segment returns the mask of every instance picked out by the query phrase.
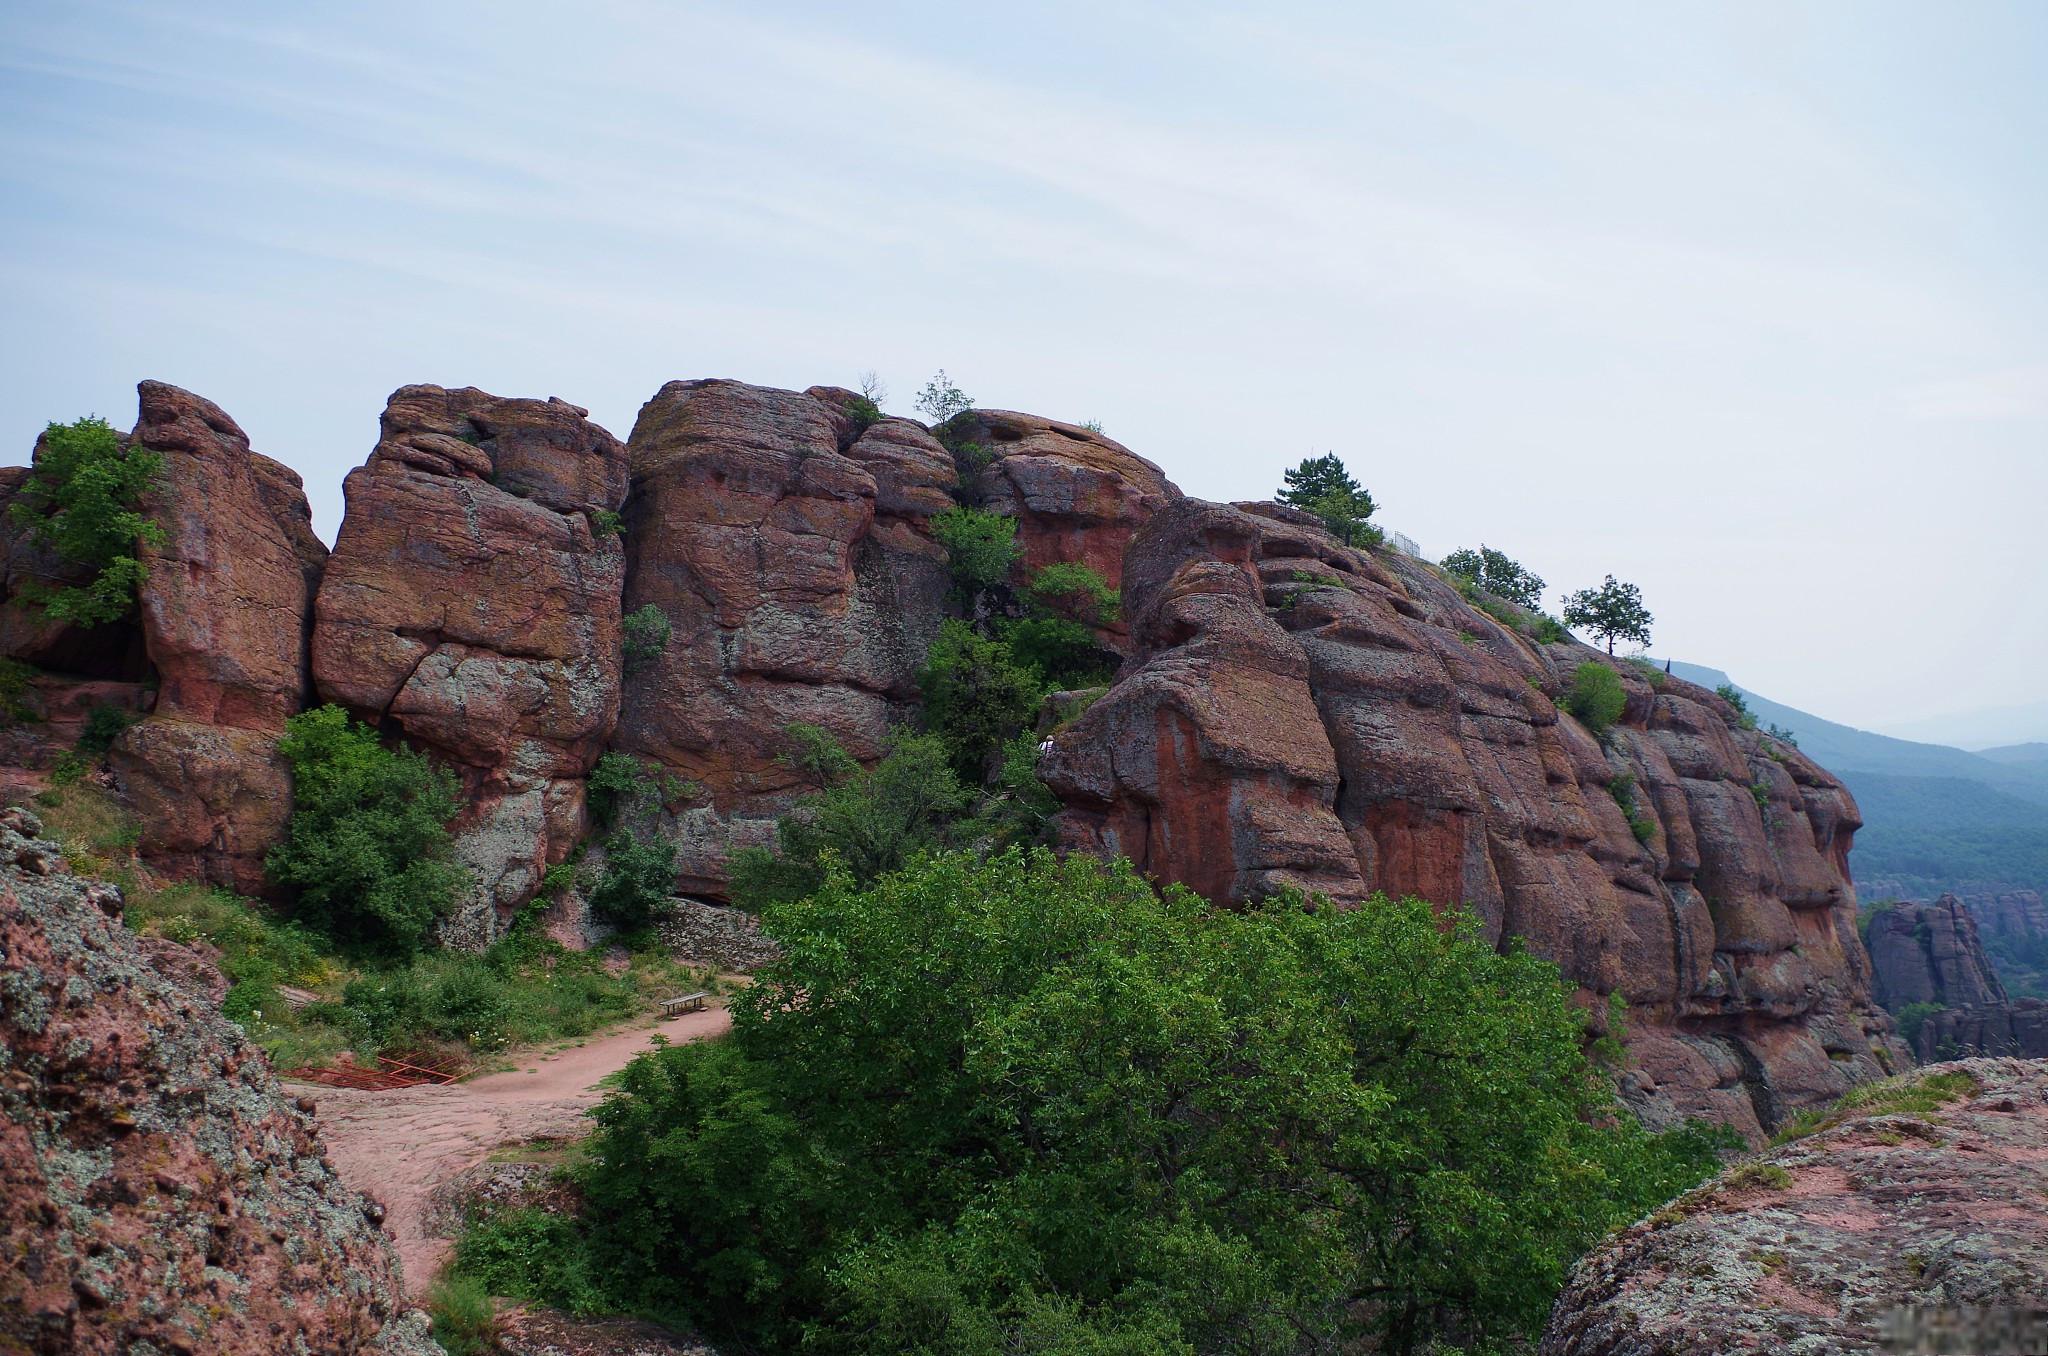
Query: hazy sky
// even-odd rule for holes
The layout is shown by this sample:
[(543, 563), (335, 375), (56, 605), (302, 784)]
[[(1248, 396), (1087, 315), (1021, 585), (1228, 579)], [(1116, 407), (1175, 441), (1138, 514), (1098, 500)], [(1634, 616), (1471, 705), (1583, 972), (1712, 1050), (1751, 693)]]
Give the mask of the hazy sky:
[(321, 533), (332, 539), (343, 474), (367, 456), (385, 395), (415, 380), (576, 401), (620, 436), (664, 379), (716, 375), (797, 387), (880, 371), (899, 410), (940, 365), (983, 404), (1094, 420), (1204, 497), (1260, 497), (1303, 455), (1336, 450), (1431, 557), (1483, 539), (1567, 588), (1613, 572), (1639, 583), (1658, 618), (1655, 649), (1719, 667), (1774, 698), (1865, 727), (2048, 697), (2048, 81), (2048, 4), (1339, 4), (994, 6), (586, 4), (109, 5), (6, 2), (0, 28), (0, 441), (22, 461), (42, 423), (94, 411), (129, 425), (138, 378), (168, 379), (220, 402), (266, 451), (305, 474)]

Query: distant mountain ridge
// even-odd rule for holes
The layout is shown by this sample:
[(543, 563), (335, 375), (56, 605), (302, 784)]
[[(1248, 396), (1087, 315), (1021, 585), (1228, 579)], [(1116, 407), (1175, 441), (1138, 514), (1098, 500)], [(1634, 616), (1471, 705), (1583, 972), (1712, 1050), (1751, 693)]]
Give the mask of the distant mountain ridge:
[(1735, 686), (1760, 723), (1789, 729), (1804, 753), (1842, 779), (1855, 796), (1866, 820), (1851, 854), (1851, 869), (1866, 900), (1874, 893), (1866, 884), (1880, 884), (1884, 894), (1905, 894), (1930, 899), (1949, 891), (1980, 894), (1985, 886), (2015, 886), (2048, 893), (2048, 743), (2023, 743), (1973, 751), (1900, 739), (1833, 722), (1739, 687), (1724, 671), (1673, 660), (1671, 673), (1707, 687)]

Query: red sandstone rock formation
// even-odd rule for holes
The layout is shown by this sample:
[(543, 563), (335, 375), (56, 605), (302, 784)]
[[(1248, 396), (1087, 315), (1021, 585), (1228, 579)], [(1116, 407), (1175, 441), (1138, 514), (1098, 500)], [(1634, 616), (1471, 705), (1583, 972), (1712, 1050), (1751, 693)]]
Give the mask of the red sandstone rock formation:
[(1872, 961), (1874, 998), (1893, 1012), (1913, 1002), (1955, 1007), (2004, 1002), (2008, 996), (1984, 955), (1975, 919), (1955, 895), (1945, 895), (1934, 903), (1904, 903), (1873, 913), (1864, 938)]
[[(1654, 1118), (1708, 1114), (1755, 1136), (1794, 1108), (1834, 1096), (1896, 1055), (1886, 1020), (1871, 1007), (1844, 859), (1858, 816), (1844, 788), (1797, 753), (1765, 742), (1713, 693), (1615, 665), (1629, 691), (1628, 711), (1604, 743), (1554, 704), (1578, 663), (1602, 661), (1585, 645), (1540, 646), (1470, 606), (1428, 567), (1404, 557), (1348, 551), (1303, 514), (1269, 505), (1222, 506), (1186, 500), (1155, 515), (1137, 535), (1124, 565), (1124, 599), (1135, 652), (1116, 684), (1060, 736), (1042, 774), (1067, 805), (1058, 829), (1068, 847), (1128, 855), (1143, 869), (1221, 900), (1249, 900), (1288, 884), (1353, 903), (1374, 890), (1472, 906), (1490, 936), (1519, 935), (1597, 1000), (1618, 993), (1628, 1004), (1634, 1099)], [(1641, 844), (1609, 785), (1625, 775), (1654, 832)]]
[(1740, 1166), (1614, 1237), (1580, 1262), (1554, 1309), (1540, 1349), (1543, 1356), (1734, 1356), (1738, 1353), (1797, 1352), (1804, 1356), (1843, 1356), (1887, 1350), (2014, 1351), (2041, 1349), (2002, 1324), (2038, 1321), (2040, 1297), (2048, 1288), (2048, 1064), (2005, 1059), (1973, 1060), (1923, 1071), (1967, 1074), (1975, 1089), (1933, 1112), (1852, 1111), (1836, 1126)]
[(798, 394), (725, 381), (669, 382), (641, 411), (631, 439), (633, 490), (627, 524), (627, 611), (654, 607), (673, 628), (664, 651), (629, 676), (616, 745), (701, 788), (692, 804), (675, 806), (683, 891), (721, 895), (732, 848), (771, 837), (773, 817), (803, 788), (782, 761), (784, 725), (802, 721), (827, 727), (859, 758), (876, 759), (890, 727), (909, 718), (925, 651), (942, 617), (947, 578), (944, 555), (924, 530), (930, 514), (950, 505), (955, 475), (951, 456), (914, 423), (890, 418), (861, 431), (844, 412), (847, 393), (825, 388)]
[(476, 875), (476, 889), (443, 931), (452, 942), (477, 946), (494, 938), (503, 912), (530, 897), (547, 865), (566, 856), (582, 827), (582, 778), (603, 749), (618, 713), (624, 551), (606, 524), (625, 498), (626, 453), (622, 444), (567, 402), (501, 398), (476, 390), (411, 385), (394, 393), (382, 417), (382, 437), (367, 463), (346, 480), (347, 512), (317, 598), (311, 669), (318, 696), (399, 731), (461, 772), (470, 806), (457, 825), (457, 857)]
[(288, 1351), (425, 1356), (440, 1349), (428, 1339), (424, 1317), (403, 1304), (393, 1252), (371, 1218), (375, 1208), (344, 1186), (328, 1166), (310, 1118), (283, 1096), (259, 1053), (214, 1010), (211, 993), (191, 991), (157, 968), (119, 920), (119, 892), (65, 875), (53, 847), (36, 839), (33, 818), (12, 809), (0, 817), (0, 1036), (8, 1057), (0, 1082), (0, 1349), (24, 1352), (125, 1353), (147, 1351), (262, 1356)]

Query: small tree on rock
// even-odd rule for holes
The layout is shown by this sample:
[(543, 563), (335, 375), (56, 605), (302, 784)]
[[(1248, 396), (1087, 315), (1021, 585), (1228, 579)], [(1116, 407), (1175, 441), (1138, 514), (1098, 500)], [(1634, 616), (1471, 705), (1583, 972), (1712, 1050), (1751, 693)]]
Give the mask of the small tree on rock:
[(1443, 559), (1442, 566), (1449, 574), (1493, 595), (1533, 611), (1539, 609), (1545, 581), (1504, 553), (1482, 545), (1476, 551), (1468, 548), (1455, 551)]
[(1644, 605), (1639, 587), (1607, 575), (1601, 587), (1577, 591), (1566, 598), (1563, 615), (1566, 625), (1575, 628), (1582, 628), (1605, 642), (1608, 654), (1613, 655), (1616, 640), (1627, 640), (1645, 645), (1649, 644), (1654, 618)]
[(923, 387), (915, 401), (915, 408), (936, 427), (973, 408), (973, 399), (952, 382), (942, 368)]
[(1373, 498), (1346, 469), (1341, 459), (1331, 453), (1305, 460), (1295, 468), (1283, 473), (1284, 485), (1276, 497), (1280, 502), (1304, 509), (1320, 518), (1331, 534), (1347, 545), (1375, 545), (1379, 535), (1368, 521), (1377, 508)]
[(140, 498), (163, 469), (163, 454), (124, 441), (105, 419), (89, 416), (68, 425), (50, 423), (39, 444), (33, 467), (9, 514), (35, 544), (49, 548), (65, 563), (90, 569), (92, 578), (78, 585), (53, 587), (32, 580), (23, 590), (26, 599), (43, 607), (50, 617), (86, 628), (120, 619), (130, 612), (147, 569), (139, 558), (138, 544), (162, 545), (165, 529), (138, 509)]

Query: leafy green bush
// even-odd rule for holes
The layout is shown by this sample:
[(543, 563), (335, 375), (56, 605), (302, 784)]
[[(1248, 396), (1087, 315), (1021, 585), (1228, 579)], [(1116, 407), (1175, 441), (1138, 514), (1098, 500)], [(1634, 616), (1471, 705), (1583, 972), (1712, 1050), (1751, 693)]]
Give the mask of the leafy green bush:
[(588, 1258), (573, 1220), (535, 1208), (525, 1207), (495, 1210), (469, 1222), (456, 1239), (452, 1271), (490, 1293), (522, 1296), (580, 1316), (595, 1313), (603, 1307), (600, 1285), (591, 1272)]
[(9, 515), (28, 530), (32, 541), (53, 551), (62, 562), (91, 569), (91, 580), (76, 586), (30, 585), (23, 594), (54, 618), (87, 627), (128, 616), (147, 570), (136, 554), (140, 543), (160, 544), (166, 539), (162, 526), (139, 512), (140, 498), (162, 471), (162, 454), (129, 444), (103, 419), (88, 416), (68, 425), (50, 423), (41, 440), (32, 470)]
[(1626, 692), (1618, 676), (1607, 666), (1597, 661), (1586, 661), (1576, 668), (1565, 697), (1564, 707), (1594, 734), (1602, 736), (1622, 715), (1626, 707)]
[(926, 857), (862, 890), (840, 873), (806, 901), (772, 908), (765, 921), (786, 955), (735, 1000), (729, 1039), (661, 1050), (634, 1062), (601, 1108), (584, 1172), (588, 1268), (614, 1305), (680, 1314), (749, 1348), (855, 1352), (1037, 1350), (1051, 1334), (1069, 1351), (1296, 1350), (1305, 1331), (1330, 1345), (1411, 1352), (1439, 1336), (1471, 1342), (1535, 1333), (1572, 1258), (1610, 1229), (1703, 1177), (1719, 1140), (1695, 1131), (1650, 1137), (1620, 1108), (1580, 1053), (1581, 1025), (1552, 966), (1518, 951), (1496, 952), (1468, 920), (1448, 929), (1426, 903), (1377, 899), (1356, 910), (1307, 909), (1297, 897), (1242, 911), (1217, 911), (1179, 887), (1157, 892), (1126, 864), (1012, 853)]
[(1905, 1004), (1894, 1015), (1901, 1038), (1910, 1046), (1917, 1046), (1917, 1038), (1927, 1018), (1935, 1013), (1946, 1010), (1945, 1004), (1924, 1001)]
[(101, 703), (92, 707), (83, 723), (79, 737), (74, 747), (80, 753), (96, 759), (105, 755), (122, 732), (141, 718), (134, 710)]
[(5, 658), (0, 660), (0, 729), (10, 728), (16, 725), (39, 722), (42, 718), (31, 697), (37, 671), (35, 667), (17, 659)]
[(1799, 743), (1793, 731), (1773, 723), (1764, 727), (1764, 733), (1770, 738), (1786, 746), (1795, 750), (1799, 748)]
[(1115, 655), (1097, 643), (1096, 633), (1081, 624), (1062, 617), (1033, 616), (999, 622), (996, 644), (1005, 648), (1014, 664), (1033, 673), (1041, 690), (1055, 690), (1091, 686), (1105, 682), (1115, 670)]
[(930, 522), (934, 537), (947, 551), (956, 587), (967, 596), (1005, 583), (1022, 554), (1015, 541), (1017, 522), (1013, 517), (968, 507), (953, 507), (932, 516)]
[(656, 662), (665, 650), (672, 636), (672, 625), (665, 613), (656, 604), (648, 603), (622, 617), (622, 650), (624, 671), (629, 674), (640, 672)]
[(1043, 683), (1032, 670), (1018, 663), (1012, 648), (1000, 641), (977, 634), (966, 622), (950, 619), (943, 623), (918, 677), (928, 728), (946, 742), (956, 771), (969, 783), (979, 784), (999, 747), (1032, 721), (1043, 692)]
[(451, 840), (446, 826), (460, 809), (454, 777), (409, 747), (385, 748), (370, 727), (351, 721), (341, 708), (331, 704), (291, 717), (277, 750), (292, 766), (293, 810), (285, 837), (265, 858), (271, 880), (291, 891), (297, 913), (341, 941), (403, 952), (418, 948), (435, 922), (447, 913), (468, 877), (451, 859)]
[(604, 873), (587, 896), (592, 915), (622, 931), (631, 932), (647, 927), (675, 889), (675, 846), (671, 843), (638, 840), (633, 834), (616, 833), (605, 843), (606, 863)]
[(623, 534), (623, 515), (617, 511), (606, 509), (596, 509), (589, 514), (593, 535), (600, 539), (615, 537)]
[(1346, 545), (1377, 546), (1383, 535), (1367, 522), (1377, 509), (1373, 498), (1347, 470), (1342, 460), (1332, 453), (1302, 461), (1296, 468), (1283, 472), (1284, 485), (1276, 496), (1279, 502), (1302, 508), (1321, 519), (1326, 529)]
[(1570, 633), (1558, 620), (1546, 614), (1540, 614), (1534, 618), (1531, 633), (1534, 639), (1545, 644), (1563, 643), (1570, 640)]
[(428, 1308), (432, 1323), (432, 1338), (451, 1356), (484, 1356), (497, 1350), (500, 1326), (489, 1289), (475, 1277), (451, 1275), (436, 1280), (428, 1292)]
[(735, 853), (730, 891), (735, 904), (754, 911), (806, 896), (824, 883), (830, 861), (862, 884), (906, 864), (916, 853), (944, 845), (975, 802), (974, 794), (954, 775), (949, 747), (937, 737), (898, 732), (892, 738), (889, 753), (872, 769), (841, 774), (777, 821), (777, 851), (754, 846)]
[(1044, 566), (1033, 573), (1024, 590), (1026, 600), (1033, 607), (1045, 613), (1092, 627), (1099, 627), (1115, 621), (1121, 604), (1118, 594), (1096, 570), (1079, 562), (1059, 562)]
[(652, 780), (639, 758), (620, 752), (608, 752), (600, 756), (585, 782), (586, 806), (592, 822), (602, 830), (609, 831), (635, 799), (650, 788)]

